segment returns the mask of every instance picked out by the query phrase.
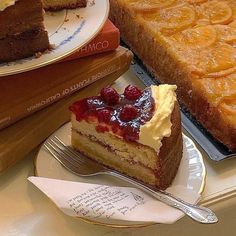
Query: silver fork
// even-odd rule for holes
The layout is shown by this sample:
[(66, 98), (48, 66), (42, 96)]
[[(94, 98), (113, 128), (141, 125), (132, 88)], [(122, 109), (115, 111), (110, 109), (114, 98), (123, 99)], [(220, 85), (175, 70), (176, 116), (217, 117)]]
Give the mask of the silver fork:
[(188, 203), (178, 198), (167, 192), (155, 189), (150, 186), (145, 185), (138, 181), (123, 174), (108, 168), (88, 158), (82, 154), (76, 151), (72, 148), (64, 144), (61, 140), (56, 137), (52, 137), (44, 143), (44, 147), (51, 153), (53, 157), (57, 160), (66, 168), (71, 172), (79, 176), (85, 177), (98, 175), (101, 174), (108, 174), (119, 178), (133, 184), (134, 185), (160, 201), (172, 207), (179, 209), (195, 221), (206, 224), (216, 223), (218, 220), (215, 214), (208, 208)]

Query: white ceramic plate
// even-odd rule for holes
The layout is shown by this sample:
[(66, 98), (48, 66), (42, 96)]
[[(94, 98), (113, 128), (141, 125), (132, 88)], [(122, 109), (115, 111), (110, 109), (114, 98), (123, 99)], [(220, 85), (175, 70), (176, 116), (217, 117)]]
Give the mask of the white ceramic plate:
[[(178, 195), (175, 191), (173, 187), (176, 186), (183, 186), (183, 187), (194, 191), (201, 194), (204, 188), (205, 182), (206, 172), (201, 153), (198, 150), (194, 144), (191, 139), (184, 135), (184, 143), (183, 156), (177, 175), (172, 184), (173, 185), (166, 190), (178, 197)], [(120, 186), (132, 186), (125, 182), (106, 175), (86, 178), (79, 177), (71, 173), (67, 170), (57, 161), (42, 147), (41, 147), (35, 160), (35, 176), (59, 179), (73, 181), (85, 182), (89, 183), (109, 185)], [(63, 126), (51, 135), (55, 135), (61, 139), (66, 144), (70, 145), (70, 139), (71, 127), (70, 123)], [(104, 225), (120, 227), (131, 227), (149, 225), (148, 223), (139, 225), (141, 224), (128, 223), (124, 225), (124, 221), (123, 223), (114, 225), (108, 223)], [(101, 224), (101, 223), (89, 220), (90, 223)], [(193, 199), (192, 200), (197, 203), (198, 199)]]
[(88, 4), (86, 8), (81, 8), (70, 10), (65, 10), (57, 12), (46, 12), (45, 17), (45, 25), (47, 32), (48, 30), (50, 44), (51, 44), (56, 48), (51, 51), (43, 54), (38, 58), (32, 57), (8, 63), (4, 63), (0, 64), (0, 76), (4, 76), (23, 72), (31, 70), (50, 64), (63, 58), (71, 54), (83, 46), (96, 36), (97, 34), (102, 28), (108, 17), (109, 9), (109, 0), (88, 0)]

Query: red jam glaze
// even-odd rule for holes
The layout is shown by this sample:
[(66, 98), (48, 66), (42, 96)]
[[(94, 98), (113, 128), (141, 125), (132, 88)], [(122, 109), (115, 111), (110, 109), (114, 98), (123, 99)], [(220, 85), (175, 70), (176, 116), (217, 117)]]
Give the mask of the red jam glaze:
[[(108, 87), (100, 91), (102, 95), (86, 98), (76, 102), (69, 109), (76, 115), (76, 119), (80, 121), (84, 120), (88, 122), (92, 122), (97, 124), (96, 127), (97, 132), (112, 132), (128, 141), (134, 141), (139, 139), (139, 134), (140, 126), (144, 124), (152, 118), (155, 105), (154, 100), (151, 95), (151, 90), (148, 88), (142, 91), (137, 88), (133, 86), (132, 89), (126, 89), (123, 94), (119, 95), (115, 90), (113, 91)], [(107, 94), (111, 94), (112, 101), (112, 105)], [(128, 90), (132, 91), (131, 96), (127, 95)], [(119, 96), (119, 99), (116, 98), (116, 92)], [(136, 100), (134, 99), (134, 92)]]

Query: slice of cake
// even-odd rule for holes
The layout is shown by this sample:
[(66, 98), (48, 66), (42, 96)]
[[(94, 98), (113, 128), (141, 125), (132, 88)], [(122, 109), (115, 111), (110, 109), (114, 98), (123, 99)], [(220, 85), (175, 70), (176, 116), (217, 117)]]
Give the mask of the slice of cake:
[(81, 7), (86, 7), (87, 3), (87, 0), (34, 0), (33, 5), (31, 0), (0, 0), (0, 63), (13, 61), (35, 55), (39, 56), (38, 55), (48, 49), (50, 49), (48, 34), (44, 27), (43, 21), (44, 19), (43, 15), (44, 15), (43, 7), (47, 10), (55, 11), (67, 8), (67, 9)]
[(214, 0), (110, 0), (110, 17), (115, 24), (120, 30), (123, 39), (139, 57), (152, 73), (163, 83), (176, 84), (178, 88), (177, 93), (179, 99), (205, 128), (219, 141), (226, 145), (231, 151), (236, 151), (236, 0), (230, 0), (219, 1)]
[(87, 0), (43, 0), (44, 10), (56, 11), (64, 9), (71, 9), (81, 7), (86, 7), (87, 3)]
[(101, 95), (94, 97), (90, 97), (76, 102), (69, 108), (72, 112), (72, 145), (75, 149), (89, 157), (109, 167), (117, 170), (153, 186), (161, 189), (165, 189), (170, 185), (176, 174), (179, 166), (182, 155), (182, 139), (180, 114), (175, 92), (176, 86), (170, 85), (151, 86), (142, 91), (135, 86), (129, 85), (120, 96), (112, 87), (107, 87), (101, 90)]
[(6, 62), (15, 60), (20, 59), (31, 56), (39, 52), (43, 52), (49, 48), (49, 42), (48, 35), (44, 27), (43, 22), (43, 11), (42, 4), (41, 0), (34, 0), (34, 3), (32, 5), (32, 0), (6, 0), (2, 1), (0, 1), (0, 62)]

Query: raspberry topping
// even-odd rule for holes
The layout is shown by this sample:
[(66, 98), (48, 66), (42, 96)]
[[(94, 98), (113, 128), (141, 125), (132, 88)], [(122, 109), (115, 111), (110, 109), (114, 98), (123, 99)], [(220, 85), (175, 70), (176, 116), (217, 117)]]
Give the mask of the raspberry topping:
[(125, 98), (132, 101), (137, 99), (142, 95), (142, 91), (135, 86), (131, 85), (128, 85), (125, 89), (124, 94)]
[(112, 111), (106, 108), (98, 110), (97, 114), (99, 122), (109, 122), (111, 118), (112, 112)]
[(101, 98), (109, 105), (115, 105), (119, 103), (119, 95), (116, 90), (111, 87), (108, 86), (108, 87), (103, 88), (101, 91)]
[(120, 113), (120, 118), (122, 121), (126, 121), (127, 122), (132, 120), (136, 118), (138, 114), (138, 112), (137, 108), (136, 108), (132, 105), (128, 105), (130, 104), (126, 105), (122, 108), (122, 109)]
[(86, 113), (87, 110), (89, 109), (88, 104), (86, 99), (83, 99), (83, 100), (75, 102), (74, 104), (73, 102), (73, 105), (69, 107), (70, 111), (74, 113), (75, 115), (76, 113), (76, 116), (77, 120), (81, 121), (87, 114)]
[[(154, 99), (152, 98), (151, 89), (149, 88), (142, 91), (135, 87), (131, 85), (126, 88), (124, 94), (119, 95), (112, 87), (107, 87), (101, 90), (101, 95), (87, 98), (81, 100), (74, 103), (69, 109), (76, 115), (76, 119), (80, 121), (84, 120), (90, 123), (95, 123), (97, 132), (112, 132), (128, 141), (135, 141), (139, 139), (139, 134), (140, 126), (144, 124), (152, 118), (155, 105)], [(130, 90), (135, 92), (130, 92), (131, 96), (128, 95)], [(133, 98), (137, 95), (137, 99)]]

